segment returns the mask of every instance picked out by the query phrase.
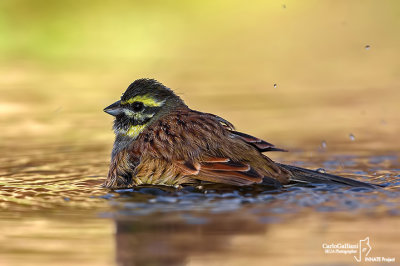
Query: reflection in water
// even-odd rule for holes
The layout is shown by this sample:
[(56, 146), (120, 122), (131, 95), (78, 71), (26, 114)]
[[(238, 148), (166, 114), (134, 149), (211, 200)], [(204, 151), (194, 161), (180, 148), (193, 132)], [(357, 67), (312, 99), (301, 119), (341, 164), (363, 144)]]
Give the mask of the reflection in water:
[(186, 214), (178, 215), (162, 214), (155, 214), (146, 216), (139, 219), (134, 219), (127, 217), (121, 217), (116, 219), (116, 251), (117, 261), (119, 265), (186, 265), (190, 257), (205, 255), (209, 253), (223, 253), (230, 249), (231, 236), (248, 235), (263, 235), (266, 230), (266, 225), (260, 223), (253, 217), (245, 216), (238, 213), (220, 214), (212, 216), (207, 219), (198, 215)]

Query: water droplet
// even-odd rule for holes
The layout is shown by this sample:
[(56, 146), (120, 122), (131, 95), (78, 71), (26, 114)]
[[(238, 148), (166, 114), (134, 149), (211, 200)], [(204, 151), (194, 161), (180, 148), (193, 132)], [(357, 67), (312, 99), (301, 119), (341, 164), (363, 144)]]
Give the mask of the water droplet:
[(321, 146), (324, 150), (327, 146), (327, 145), (326, 141), (323, 141), (321, 142)]
[(355, 136), (351, 133), (349, 136), (349, 137), (351, 141), (355, 141)]
[(277, 88), (277, 84), (276, 83), (272, 86), (275, 88)]
[(322, 168), (319, 168), (315, 170), (318, 172), (321, 173), (326, 173), (326, 170)]
[(365, 49), (368, 50), (370, 49), (370, 45), (365, 45)]

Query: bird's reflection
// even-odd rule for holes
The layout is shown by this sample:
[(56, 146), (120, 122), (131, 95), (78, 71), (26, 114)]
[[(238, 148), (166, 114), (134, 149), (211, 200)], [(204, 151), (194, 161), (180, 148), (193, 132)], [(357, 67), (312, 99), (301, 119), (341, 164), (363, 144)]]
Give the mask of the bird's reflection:
[(263, 234), (266, 230), (266, 225), (261, 223), (256, 216), (246, 215), (236, 212), (214, 214), (198, 213), (196, 215), (185, 213), (165, 213), (153, 214), (143, 217), (135, 217), (119, 216), (115, 219), (116, 227), (116, 253), (118, 265), (184, 265), (188, 262), (190, 257), (210, 253), (223, 252), (230, 248), (230, 239), (235, 236), (240, 235), (248, 235)]

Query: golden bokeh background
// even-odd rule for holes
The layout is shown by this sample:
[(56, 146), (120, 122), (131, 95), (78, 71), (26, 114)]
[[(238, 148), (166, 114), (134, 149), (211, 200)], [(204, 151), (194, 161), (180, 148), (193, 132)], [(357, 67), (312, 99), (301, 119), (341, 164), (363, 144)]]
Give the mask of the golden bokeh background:
[(338, 145), (352, 133), (360, 141), (377, 142), (379, 136), (394, 138), (399, 126), (400, 27), (400, 4), (396, 1), (254, 1), (247, 3), (240, 1), (101, 1), (3, 0), (0, 4), (0, 30), (2, 37), (0, 44), (0, 108), (1, 139), (8, 141), (24, 138), (61, 141), (70, 140), (86, 142), (90, 141), (111, 142), (110, 119), (101, 110), (116, 99), (134, 79), (145, 77), (155, 78), (178, 92), (192, 108), (218, 114), (233, 122), (240, 129), (282, 144), (290, 148), (299, 147), (304, 140), (310, 140), (315, 146), (324, 139), (334, 141), (339, 135)]

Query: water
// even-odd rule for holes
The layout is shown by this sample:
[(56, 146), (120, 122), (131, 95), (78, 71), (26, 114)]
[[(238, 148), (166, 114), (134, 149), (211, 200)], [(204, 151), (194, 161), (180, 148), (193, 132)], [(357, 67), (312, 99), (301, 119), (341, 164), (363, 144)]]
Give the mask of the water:
[[(327, 165), (330, 172), (385, 186), (376, 190), (317, 185), (312, 187), (292, 186), (280, 191), (266, 191), (259, 187), (236, 189), (206, 187), (177, 189), (171, 188), (149, 187), (111, 191), (101, 188), (107, 170), (108, 146), (78, 144), (80, 145), (45, 145), (25, 147), (1, 147), (9, 156), (1, 159), (0, 198), (0, 223), (3, 233), (0, 241), (2, 258), (6, 264), (23, 265), (27, 256), (33, 264), (44, 264), (48, 261), (61, 261), (65, 264), (106, 265), (117, 261), (123, 265), (141, 265), (145, 262), (163, 265), (197, 265), (213, 259), (215, 265), (226, 263), (234, 265), (246, 260), (257, 265), (266, 259), (279, 264), (288, 256), (297, 256), (300, 262), (307, 264), (312, 261), (349, 262), (345, 257), (326, 256), (319, 246), (328, 241), (355, 241), (367, 236), (374, 240), (376, 254), (395, 255), (397, 251), (394, 244), (400, 236), (397, 231), (390, 230), (400, 224), (399, 198), (400, 194), (399, 153), (377, 155), (363, 154), (353, 156), (320, 152), (307, 161), (298, 161), (298, 158), (309, 156), (304, 152), (285, 154), (285, 159), (297, 165), (314, 169), (319, 165)], [(288, 246), (287, 250), (276, 249), (272, 242)], [(348, 166), (342, 169), (340, 165), (331, 162), (346, 161)], [(384, 223), (385, 227), (376, 227), (376, 223)], [(380, 248), (378, 244), (385, 244), (385, 248)], [(346, 233), (352, 231), (351, 237)]]
[(322, 149), (326, 149), (327, 148), (327, 144), (326, 141), (322, 141), (321, 144)]
[(326, 170), (322, 168), (319, 168), (315, 170), (318, 172), (321, 173), (326, 173)]

